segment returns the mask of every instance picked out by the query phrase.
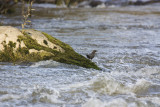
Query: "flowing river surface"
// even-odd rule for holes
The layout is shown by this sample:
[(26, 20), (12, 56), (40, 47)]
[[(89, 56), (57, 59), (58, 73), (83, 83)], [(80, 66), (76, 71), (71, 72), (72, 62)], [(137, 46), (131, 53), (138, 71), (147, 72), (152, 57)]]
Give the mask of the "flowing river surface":
[[(0, 107), (79, 107), (160, 107), (160, 5), (136, 6), (132, 6), (120, 7), (112, 6), (105, 8), (73, 8), (69, 9), (65, 8), (57, 8), (53, 5), (48, 4), (44, 5), (38, 4), (34, 4), (35, 11), (31, 17), (32, 24), (30, 27), (50, 34), (73, 47), (75, 51), (85, 56), (85, 55), (93, 50), (98, 50), (96, 57), (92, 60), (102, 69), (101, 71), (79, 67), (72, 65), (68, 65), (48, 60), (35, 63), (28, 65), (14, 65), (10, 63), (0, 63)], [(20, 9), (18, 13), (4, 16), (0, 16), (1, 20), (0, 20), (3, 25), (11, 25), (20, 28), (21, 20)]]

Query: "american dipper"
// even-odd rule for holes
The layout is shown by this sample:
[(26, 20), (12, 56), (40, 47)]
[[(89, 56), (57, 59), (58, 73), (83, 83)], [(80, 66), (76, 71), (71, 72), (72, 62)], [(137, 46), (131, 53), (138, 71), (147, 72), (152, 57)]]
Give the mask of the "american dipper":
[(93, 50), (92, 53), (86, 55), (88, 59), (92, 59), (91, 60), (94, 58), (95, 54), (97, 51), (98, 50)]

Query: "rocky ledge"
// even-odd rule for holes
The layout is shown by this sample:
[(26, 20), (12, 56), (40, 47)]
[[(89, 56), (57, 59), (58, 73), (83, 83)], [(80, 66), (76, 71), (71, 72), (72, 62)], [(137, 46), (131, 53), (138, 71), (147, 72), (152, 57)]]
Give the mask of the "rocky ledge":
[(62, 63), (71, 64), (87, 68), (93, 68), (99, 70), (100, 68), (93, 62), (92, 62), (83, 56), (75, 52), (69, 45), (64, 43), (50, 35), (46, 33), (32, 29), (19, 30), (19, 29), (9, 26), (0, 26), (0, 62), (12, 62), (16, 63), (31, 62), (35, 62), (45, 60), (53, 60)]

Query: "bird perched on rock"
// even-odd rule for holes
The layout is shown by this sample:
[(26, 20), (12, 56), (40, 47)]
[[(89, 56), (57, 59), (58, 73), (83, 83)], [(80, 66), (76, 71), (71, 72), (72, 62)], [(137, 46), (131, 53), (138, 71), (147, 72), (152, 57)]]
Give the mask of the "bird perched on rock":
[(92, 59), (91, 60), (94, 58), (95, 54), (97, 51), (98, 50), (93, 50), (92, 53), (86, 55), (88, 59)]

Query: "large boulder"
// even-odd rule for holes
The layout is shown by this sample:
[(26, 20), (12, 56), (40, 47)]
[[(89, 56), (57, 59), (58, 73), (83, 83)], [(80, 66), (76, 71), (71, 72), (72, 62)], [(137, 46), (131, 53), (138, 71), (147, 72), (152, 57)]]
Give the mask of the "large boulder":
[(75, 52), (69, 45), (64, 43), (57, 39), (46, 33), (42, 32), (32, 29), (28, 29), (22, 30), (22, 31), (16, 28), (9, 26), (0, 26), (0, 62), (12, 62), (16, 63), (27, 62), (34, 62), (44, 60), (52, 60), (63, 63), (76, 65), (79, 66), (83, 67), (88, 68), (100, 69), (96, 64), (87, 59), (83, 56)]

